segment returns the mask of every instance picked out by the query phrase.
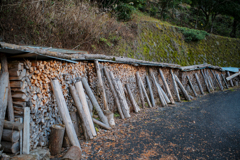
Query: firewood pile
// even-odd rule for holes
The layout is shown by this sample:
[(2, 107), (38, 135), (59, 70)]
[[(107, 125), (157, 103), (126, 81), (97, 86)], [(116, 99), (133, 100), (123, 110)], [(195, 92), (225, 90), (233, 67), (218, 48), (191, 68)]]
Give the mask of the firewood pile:
[[(167, 106), (183, 99), (190, 100), (207, 91), (210, 93), (218, 89), (223, 89), (233, 85), (231, 80), (240, 74), (233, 75), (209, 69), (193, 70), (201, 67), (200, 65), (183, 67), (179, 70), (188, 70), (190, 74), (179, 74), (180, 71), (165, 68), (138, 66), (127, 64), (100, 63), (96, 60), (94, 62), (87, 62), (69, 63), (62, 61), (53, 60), (49, 61), (33, 61), (26, 60), (22, 61), (13, 61), (8, 64), (9, 82), (14, 118), (20, 122), (21, 129), (17, 128), (16, 131), (11, 130), (13, 137), (5, 137), (10, 132), (6, 126), (2, 132), (3, 140), (1, 144), (11, 149), (6, 152), (17, 153), (28, 153), (39, 146), (43, 147), (51, 143), (50, 146), (59, 145), (53, 148), (52, 154), (58, 154), (61, 149), (64, 133), (66, 132), (68, 139), (72, 145), (77, 146), (81, 152), (81, 147), (78, 139), (80, 134), (78, 130), (80, 126), (85, 139), (93, 139), (97, 134), (94, 123), (104, 129), (110, 129), (115, 126), (114, 113), (118, 112), (122, 119), (131, 117), (131, 111), (138, 112), (147, 107), (156, 107), (158, 103), (163, 107)], [(50, 134), (56, 134), (51, 136), (55, 138), (49, 142)], [(8, 83), (0, 84), (0, 86), (8, 87)], [(55, 124), (65, 124), (60, 127)], [(1, 79), (4, 75), (0, 74)], [(1, 87), (0, 91), (4, 91)]]

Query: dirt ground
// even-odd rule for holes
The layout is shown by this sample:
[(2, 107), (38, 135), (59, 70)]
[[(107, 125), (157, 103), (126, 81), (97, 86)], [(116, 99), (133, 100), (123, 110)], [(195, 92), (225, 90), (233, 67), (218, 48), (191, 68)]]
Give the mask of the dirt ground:
[(116, 128), (110, 131), (100, 130), (97, 137), (91, 141), (82, 141), (81, 144), (83, 151), (83, 155), (82, 159), (149, 159), (169, 160), (186, 159), (240, 159), (240, 88), (236, 89), (232, 89), (222, 92), (218, 92), (199, 97), (197, 99), (190, 102), (184, 102), (164, 108), (156, 108), (146, 109), (137, 114), (133, 113), (131, 119), (125, 120), (117, 119), (116, 124)]

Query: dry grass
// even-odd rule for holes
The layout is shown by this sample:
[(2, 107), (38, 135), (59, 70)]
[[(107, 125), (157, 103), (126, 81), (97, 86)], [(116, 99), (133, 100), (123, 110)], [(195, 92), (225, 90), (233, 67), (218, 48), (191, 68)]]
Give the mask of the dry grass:
[(48, 0), (44, 1), (40, 0), (34, 1), (23, 0), (20, 4), (20, 2), (11, 4), (1, 4), (0, 16), (0, 34), (5, 42), (20, 44), (35, 45), (82, 50), (88, 50), (94, 53), (100, 53), (103, 51), (109, 50), (118, 43), (120, 39), (132, 39), (134, 36), (130, 27), (123, 23), (117, 22), (115, 18), (110, 17), (110, 13), (102, 12), (92, 4), (86, 2), (78, 3), (71, 1), (52, 1)]

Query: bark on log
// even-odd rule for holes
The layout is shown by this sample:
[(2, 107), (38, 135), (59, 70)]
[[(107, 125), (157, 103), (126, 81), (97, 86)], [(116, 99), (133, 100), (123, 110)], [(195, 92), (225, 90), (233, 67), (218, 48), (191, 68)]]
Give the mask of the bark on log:
[(181, 101), (181, 100), (178, 89), (175, 79), (174, 75), (171, 69), (170, 68), (171, 77), (172, 75), (173, 85), (176, 93), (177, 99), (180, 103)]
[(148, 77), (149, 76), (146, 76), (146, 80), (149, 90), (151, 102), (153, 107), (155, 107), (156, 106), (154, 97), (151, 85), (150, 81)]
[(199, 87), (201, 93), (204, 95), (204, 91), (203, 90), (199, 79), (197, 73), (194, 74)]
[(63, 159), (66, 160), (80, 160), (82, 156), (82, 152), (80, 148), (76, 146), (72, 146), (67, 152), (64, 156)]
[(191, 100), (188, 94), (188, 93), (182, 84), (179, 79), (176, 75), (174, 75), (177, 83), (178, 83), (178, 84), (184, 95), (186, 99), (186, 100), (190, 101)]
[(197, 96), (197, 94), (195, 90), (193, 85), (192, 84), (191, 80), (190, 79), (188, 75), (187, 78), (189, 82), (189, 84), (196, 98)]
[(70, 91), (74, 101), (75, 103), (76, 108), (77, 106), (78, 113), (80, 117), (82, 123), (82, 127), (84, 132), (84, 135), (86, 140), (91, 139), (93, 139), (93, 137), (89, 123), (85, 114), (84, 111), (83, 107), (77, 92), (75, 87), (71, 85), (70, 86)]
[(110, 78), (109, 73), (106, 68), (103, 68), (103, 70), (105, 74), (111, 90), (113, 95), (114, 99), (116, 105), (121, 118), (124, 119), (124, 117), (121, 107), (119, 100), (117, 96), (117, 94), (114, 88), (112, 80)]
[(240, 75), (240, 72), (238, 72), (226, 78), (227, 81), (231, 80), (239, 75)]
[(163, 107), (167, 106), (167, 104), (163, 95), (160, 89), (155, 77), (152, 71), (153, 70), (150, 70), (150, 74), (153, 79), (153, 81), (155, 85), (157, 88), (158, 93), (161, 103), (162, 103)]
[(164, 85), (167, 92), (168, 97), (169, 97), (172, 104), (175, 104), (175, 102), (172, 95), (169, 87), (166, 80), (164, 75), (161, 69), (159, 69), (159, 72), (161, 76), (163, 82), (163, 86)]
[(147, 102), (150, 108), (152, 108), (152, 105), (150, 101), (145, 88), (141, 78), (138, 71), (137, 73), (136, 71), (136, 74), (140, 82), (141, 87), (145, 96), (147, 100)]
[(53, 91), (53, 92), (55, 96), (60, 113), (62, 116), (63, 121), (66, 127), (67, 133), (70, 140), (71, 144), (80, 148), (81, 150), (80, 144), (79, 142), (75, 131), (71, 120), (67, 106), (62, 92), (61, 87), (58, 81), (59, 80), (52, 80), (51, 83)]
[(29, 107), (25, 107), (24, 110), (24, 122), (23, 137), (23, 154), (29, 154), (30, 150), (30, 109)]
[(209, 93), (211, 93), (211, 92), (208, 85), (206, 78), (202, 70), (201, 69), (201, 73), (203, 77), (205, 84)]
[(18, 152), (19, 150), (19, 145), (20, 147), (19, 142), (15, 142), (15, 143), (3, 141), (1, 143), (3, 147), (3, 151), (9, 153), (13, 153), (14, 154)]
[(84, 87), (87, 94), (92, 103), (98, 114), (101, 121), (107, 125), (110, 125), (108, 124), (108, 120), (107, 118), (103, 113), (102, 109), (100, 107), (92, 91), (86, 79), (86, 78), (83, 77), (82, 80), (83, 87)]
[(128, 84), (126, 84), (126, 88), (128, 92), (129, 98), (133, 106), (135, 112), (137, 113), (141, 110), (140, 109), (135, 100), (133, 96), (130, 88)]
[(227, 89), (229, 89), (227, 82), (223, 74), (221, 74), (221, 75), (223, 79)]
[(109, 130), (112, 129), (111, 127), (105, 124), (100, 121), (96, 120), (98, 119), (93, 118), (93, 122), (98, 125), (105, 129)]
[[(233, 82), (231, 78), (230, 83), (231, 87), (233, 87), (233, 85), (234, 87)], [(228, 70), (227, 72), (227, 76), (229, 77), (230, 76), (230, 72)]]
[(117, 93), (119, 99), (120, 105), (121, 103), (122, 110), (124, 114), (124, 117), (128, 118), (131, 117), (128, 111), (127, 109), (126, 111), (126, 106), (125, 106), (126, 104), (124, 102), (124, 96), (122, 94), (118, 84), (112, 72), (109, 72), (110, 76), (114, 86), (115, 90)]
[(77, 118), (77, 112), (73, 111), (69, 113), (71, 114), (70, 115), (74, 128), (75, 131), (78, 138), (80, 136), (78, 123), (77, 120), (78, 116)]
[(213, 76), (220, 89), (223, 90), (216, 76), (212, 70), (211, 71)]
[(90, 126), (91, 131), (93, 136), (96, 136), (97, 135), (92, 119), (89, 109), (86, 98), (82, 84), (82, 82), (80, 81), (76, 83), (75, 82), (75, 86), (81, 102), (83, 107), (83, 109), (87, 119)]
[(64, 138), (63, 139), (63, 143), (62, 147), (67, 148), (71, 147), (71, 143), (68, 137), (66, 129), (65, 128)]
[(6, 110), (7, 106), (8, 94), (8, 85), (9, 81), (8, 72), (2, 72), (4, 73), (0, 74), (0, 141), (1, 143), (3, 128), (3, 121), (5, 118)]
[(19, 139), (20, 134), (19, 131), (12, 130), (8, 129), (4, 129), (3, 131), (2, 138), (3, 141), (13, 142), (17, 142)]
[(49, 150), (51, 154), (51, 155), (56, 156), (54, 155), (60, 154), (62, 147), (63, 139), (65, 130), (65, 126), (60, 124), (56, 124), (58, 125), (53, 125), (51, 128), (51, 130), (49, 142)]
[(3, 128), (5, 129), (18, 130), (19, 131), (23, 129), (23, 124), (22, 123), (16, 122), (4, 121), (4, 125)]
[(99, 64), (97, 60), (94, 60), (95, 65), (97, 74), (98, 82), (98, 88), (100, 92), (102, 95), (104, 108), (105, 110), (109, 110), (107, 99), (107, 98), (103, 82), (101, 73)]
[(136, 74), (136, 79), (139, 91), (141, 101), (142, 105), (142, 108), (145, 108), (145, 105), (143, 93), (140, 81), (139, 77), (141, 76), (138, 77), (137, 75), (138, 71)]

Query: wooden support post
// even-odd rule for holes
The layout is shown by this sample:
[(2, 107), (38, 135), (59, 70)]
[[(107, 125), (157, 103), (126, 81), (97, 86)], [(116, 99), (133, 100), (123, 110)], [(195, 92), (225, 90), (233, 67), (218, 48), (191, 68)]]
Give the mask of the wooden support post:
[(90, 126), (91, 131), (93, 136), (96, 136), (97, 135), (92, 119), (89, 109), (86, 98), (82, 84), (82, 82), (80, 81), (76, 83), (75, 82), (75, 86), (81, 102), (82, 104), (83, 109), (87, 119)]
[(212, 78), (209, 73), (208, 70), (206, 72), (208, 77), (209, 77), (210, 82), (212, 86), (213, 92), (214, 90), (214, 84)]
[(129, 98), (133, 106), (134, 110), (136, 113), (140, 111), (140, 109), (135, 100), (133, 96), (130, 88), (128, 84), (126, 84), (126, 88), (129, 96)]
[(208, 85), (206, 78), (202, 70), (201, 69), (201, 73), (203, 77), (205, 84), (209, 93), (211, 93), (211, 92)]
[(137, 76), (138, 71), (136, 74), (136, 79), (137, 85), (139, 89), (140, 99), (142, 104), (142, 108), (145, 108), (145, 105), (143, 93), (140, 81), (139, 76)]
[(149, 90), (151, 102), (153, 107), (155, 107), (156, 106), (153, 93), (150, 81), (148, 77), (149, 76), (146, 76), (146, 80)]
[(227, 81), (231, 80), (239, 75), (240, 75), (240, 72), (238, 72), (226, 78)]
[(109, 72), (111, 78), (116, 91), (119, 99), (119, 101), (122, 107), (122, 111), (123, 111), (125, 117), (127, 118), (131, 117), (127, 109), (125, 109), (129, 107), (124, 105), (126, 105), (124, 100), (124, 96), (122, 94), (118, 84), (112, 72)]
[(102, 96), (103, 100), (104, 109), (107, 110), (109, 110), (108, 104), (107, 102), (107, 98), (105, 90), (103, 83), (102, 77), (99, 64), (97, 60), (94, 60), (95, 65), (97, 74), (98, 82), (98, 88)]
[(220, 85), (221, 90), (223, 91), (224, 90), (224, 86), (223, 88), (219, 74), (216, 73), (216, 76), (218, 81)]
[[(23, 153), (23, 132), (22, 128), (17, 130), (19, 130), (19, 139), (20, 151), (20, 155), (24, 154)], [(19, 122), (21, 125), (22, 127), (23, 125), (23, 118), (17, 118), (17, 122)], [(12, 122), (12, 123), (16, 123), (16, 122)]]
[(189, 84), (196, 98), (197, 96), (197, 94), (195, 90), (193, 85), (192, 84), (191, 80), (190, 79), (188, 75), (187, 78), (189, 82)]
[(89, 139), (93, 139), (93, 135), (88, 121), (86, 116), (81, 102), (76, 89), (74, 86), (70, 85), (70, 91), (72, 96), (75, 103), (76, 108), (77, 106), (78, 113), (80, 117), (82, 123), (82, 127), (84, 132), (84, 135), (86, 140)]
[(13, 142), (17, 142), (19, 139), (20, 135), (19, 131), (7, 129), (4, 129), (3, 131), (2, 140), (4, 141)]
[(120, 80), (118, 79), (116, 79), (116, 83), (117, 83), (122, 96), (123, 96), (124, 108), (126, 110), (125, 113), (126, 111), (128, 115), (126, 115), (124, 116), (128, 118), (129, 115), (130, 117), (130, 110), (128, 106), (124, 92), (123, 86)]
[(103, 113), (103, 112), (98, 103), (88, 83), (85, 77), (82, 78), (82, 83), (85, 90), (88, 96), (97, 112), (101, 121), (107, 125), (110, 125), (108, 124), (108, 120), (107, 118)]
[(161, 76), (163, 82), (163, 86), (164, 85), (167, 92), (168, 97), (169, 97), (172, 104), (175, 104), (175, 102), (172, 95), (169, 87), (166, 80), (164, 75), (161, 69), (159, 69), (159, 72)]
[(147, 102), (150, 108), (152, 107), (152, 105), (150, 101), (145, 88), (143, 83), (139, 74), (139, 72), (136, 72), (136, 74), (140, 82), (141, 87), (145, 96), (147, 100)]
[(223, 90), (218, 80), (217, 79), (217, 78), (213, 71), (211, 70), (213, 76), (220, 89)]
[(111, 90), (113, 95), (114, 99), (116, 105), (121, 118), (124, 119), (124, 117), (121, 107), (119, 100), (117, 96), (117, 94), (114, 88), (112, 80), (110, 78), (109, 73), (106, 68), (103, 68), (103, 70), (105, 74)]
[(170, 69), (170, 71), (172, 78), (174, 88), (176, 93), (177, 99), (180, 103), (181, 101), (181, 100), (178, 89), (174, 75), (172, 69)]
[(200, 91), (203, 95), (205, 94), (202, 88), (200, 81), (198, 77), (198, 74), (196, 73), (194, 74), (199, 87)]
[[(231, 78), (230, 83), (231, 87), (233, 87), (233, 85), (234, 87), (233, 82)], [(230, 76), (230, 72), (228, 70), (227, 72), (227, 76), (229, 77)]]
[(51, 132), (49, 142), (49, 150), (52, 156), (54, 156), (58, 154), (60, 154), (62, 147), (63, 139), (65, 130), (65, 126), (64, 125), (56, 124), (58, 125), (53, 125), (51, 128)]
[(162, 93), (163, 97), (164, 95), (165, 100), (167, 103), (171, 103), (171, 102), (168, 97), (166, 93), (164, 91), (160, 85), (161, 84), (158, 84), (159, 88)]
[(23, 137), (23, 154), (29, 154), (30, 150), (30, 109), (29, 107), (25, 107), (24, 110), (24, 122)]
[(227, 89), (229, 89), (227, 82), (223, 74), (221, 74), (221, 75), (223, 79)]
[(188, 94), (188, 93), (180, 81), (176, 75), (174, 75), (175, 77), (175, 79), (183, 93), (186, 99), (186, 100), (190, 101), (191, 100)]
[(75, 146), (79, 147), (81, 150), (80, 144), (79, 142), (71, 120), (67, 106), (62, 92), (61, 87), (58, 80), (52, 80), (51, 83), (54, 95), (56, 99), (57, 104), (64, 123), (65, 124), (68, 137), (72, 145)]
[(98, 121), (98, 120), (93, 118), (93, 122), (98, 125), (105, 129), (110, 130), (111, 128), (111, 127), (105, 124), (100, 121)]
[(161, 102), (163, 106), (163, 107), (167, 106), (167, 102), (166, 102), (164, 97), (160, 89), (155, 77), (151, 69), (150, 70), (150, 74), (153, 79), (153, 81), (155, 85), (157, 88), (158, 94)]
[(213, 92), (214, 90), (214, 88), (212, 84), (208, 75), (206, 71), (203, 72), (209, 85), (211, 91), (211, 88)]

